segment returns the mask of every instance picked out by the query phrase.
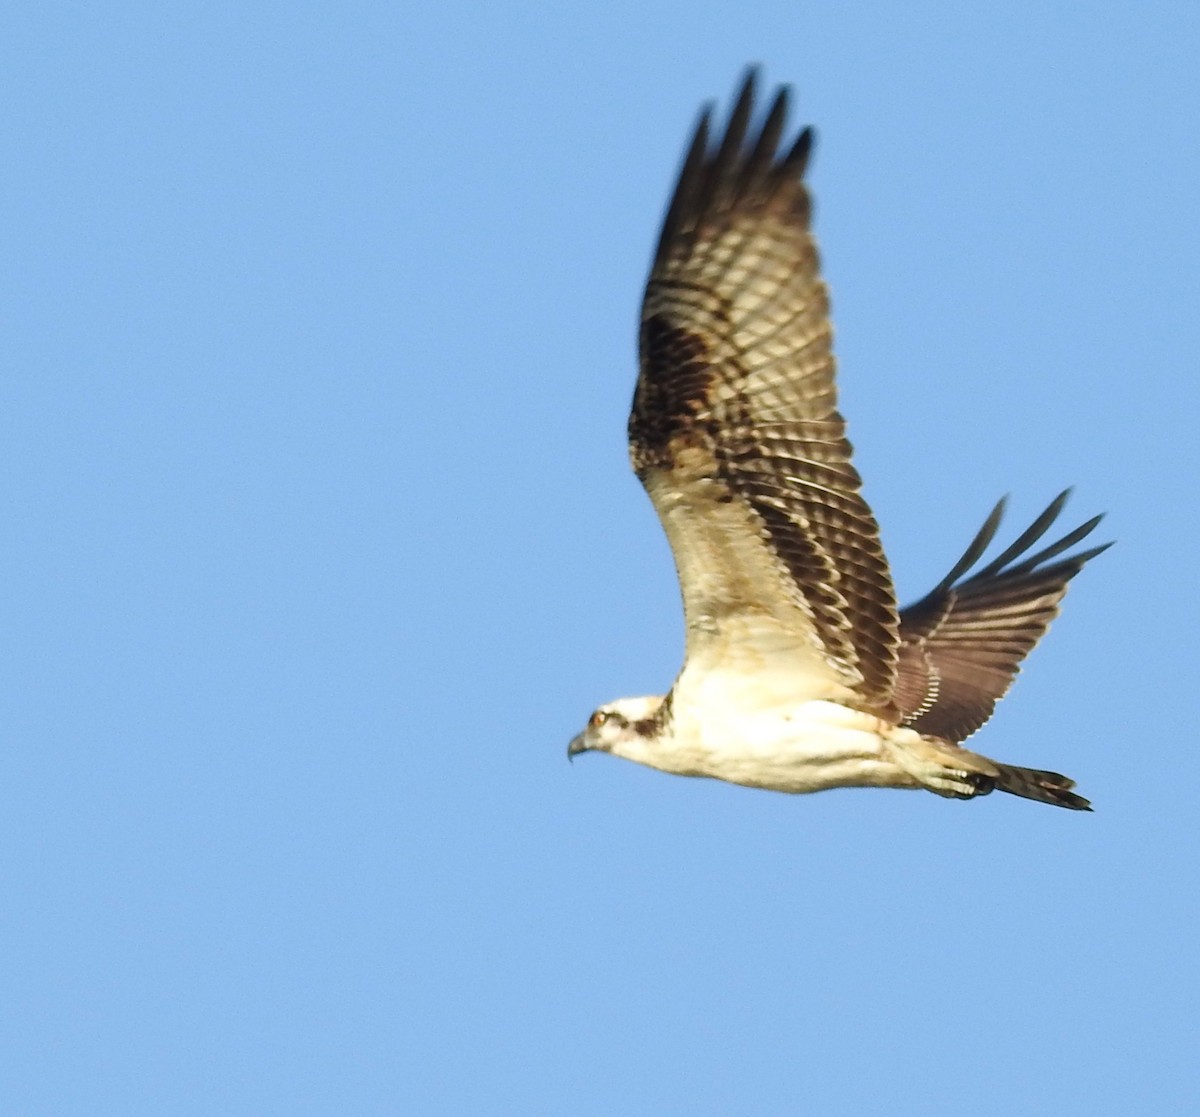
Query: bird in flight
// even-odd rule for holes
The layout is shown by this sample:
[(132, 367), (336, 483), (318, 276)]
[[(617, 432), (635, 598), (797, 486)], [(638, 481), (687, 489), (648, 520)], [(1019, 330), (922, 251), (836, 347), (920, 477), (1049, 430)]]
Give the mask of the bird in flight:
[(1069, 494), (1063, 493), (997, 558), (973, 571), (997, 531), (1005, 503), (1001, 500), (949, 574), (921, 601), (899, 610), (874, 516), (863, 497), (836, 398), (828, 294), (820, 275), (804, 175), (812, 144), (811, 129), (785, 142), (789, 90), (781, 87), (760, 123), (755, 121), (756, 72), (748, 72), (722, 135), (712, 135), (711, 107), (701, 114), (665, 218), (641, 309), (639, 376), (628, 426), (631, 461), (662, 522), (677, 566), (686, 622), (686, 660), (668, 695), (618, 699), (596, 709), (567, 752), (604, 751), (663, 771), (794, 793), (853, 786), (921, 789), (964, 800), (999, 790), (1070, 809), (1091, 809), (1063, 774), (1001, 763), (964, 748), (962, 742), (986, 722), (1028, 653), (1049, 626), (1073, 576), (1108, 545), (1067, 553), (1096, 528), (1099, 516), (1030, 554), (1056, 520)]

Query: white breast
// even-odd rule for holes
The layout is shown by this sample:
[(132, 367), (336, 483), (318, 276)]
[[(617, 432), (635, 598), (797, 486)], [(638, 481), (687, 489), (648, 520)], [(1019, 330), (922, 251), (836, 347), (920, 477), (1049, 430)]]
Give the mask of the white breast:
[(806, 792), (841, 786), (912, 786), (910, 778), (887, 759), (886, 741), (898, 731), (880, 719), (825, 699), (790, 700), (775, 679), (725, 674), (710, 674), (701, 681), (680, 678), (672, 703), (672, 734), (656, 743), (651, 764), (668, 771), (716, 778), (739, 784), (791, 792)]

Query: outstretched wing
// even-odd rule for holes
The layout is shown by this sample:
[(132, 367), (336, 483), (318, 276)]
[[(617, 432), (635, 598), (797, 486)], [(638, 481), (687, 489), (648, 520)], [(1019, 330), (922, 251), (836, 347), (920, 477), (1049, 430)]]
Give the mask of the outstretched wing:
[(830, 687), (870, 708), (885, 708), (891, 699), (897, 654), (897, 618), (893, 588), (873, 515), (863, 499), (836, 398), (828, 299), (809, 222), (811, 204), (802, 180), (811, 145), (809, 129), (782, 149), (789, 90), (781, 88), (759, 129), (752, 128), (756, 74), (748, 73), (722, 138), (710, 143), (710, 109), (702, 113), (667, 214), (642, 308), (640, 374), (629, 424), (631, 459), (664, 524), (677, 564), (686, 614), (689, 659), (735, 639), (741, 651), (793, 658), (817, 685)]
[(1069, 490), (1059, 495), (1026, 531), (996, 559), (965, 580), (959, 581), (981, 557), (996, 533), (1006, 501), (1000, 500), (959, 562), (928, 596), (901, 611), (900, 649), (895, 699), (907, 726), (958, 743), (981, 727), (1010, 686), (1022, 661), (1046, 631), (1057, 613), (1069, 582), (1088, 561), (1112, 545), (1107, 543), (1050, 563), (1093, 531), (1102, 518), (1098, 515), (1032, 556), (1023, 557), (1054, 523), (1069, 495)]

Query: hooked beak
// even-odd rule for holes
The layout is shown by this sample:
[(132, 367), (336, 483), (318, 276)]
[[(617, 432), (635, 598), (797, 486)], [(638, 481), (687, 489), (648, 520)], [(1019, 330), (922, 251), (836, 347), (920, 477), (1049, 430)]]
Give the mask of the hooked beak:
[(585, 734), (581, 733), (570, 741), (567, 750), (567, 757), (569, 761), (573, 762), (574, 756), (582, 752), (588, 751), (588, 747), (584, 740)]

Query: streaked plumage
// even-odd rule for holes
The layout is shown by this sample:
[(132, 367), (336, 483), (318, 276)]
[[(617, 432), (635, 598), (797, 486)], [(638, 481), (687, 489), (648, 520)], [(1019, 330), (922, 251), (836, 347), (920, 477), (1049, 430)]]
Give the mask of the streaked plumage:
[(828, 298), (810, 225), (810, 201), (802, 179), (813, 139), (808, 129), (783, 147), (789, 92), (781, 88), (759, 128), (752, 125), (756, 76), (748, 74), (722, 137), (710, 140), (710, 109), (702, 114), (666, 216), (643, 303), (638, 381), (629, 423), (630, 458), (664, 525), (679, 573), (688, 635), (685, 664), (668, 696), (621, 700), (599, 709), (568, 751), (606, 750), (662, 770), (793, 792), (840, 786), (910, 787), (967, 799), (995, 788), (1079, 810), (1088, 806), (1059, 774), (1003, 765), (959, 747), (986, 719), (1053, 618), (1070, 579), (1104, 546), (1059, 558), (1094, 529), (1099, 516), (1032, 556), (1027, 553), (1055, 521), (1068, 494), (1062, 494), (999, 558), (970, 574), (998, 529), (1002, 501), (945, 580), (917, 604), (897, 611), (892, 580), (837, 407)]

